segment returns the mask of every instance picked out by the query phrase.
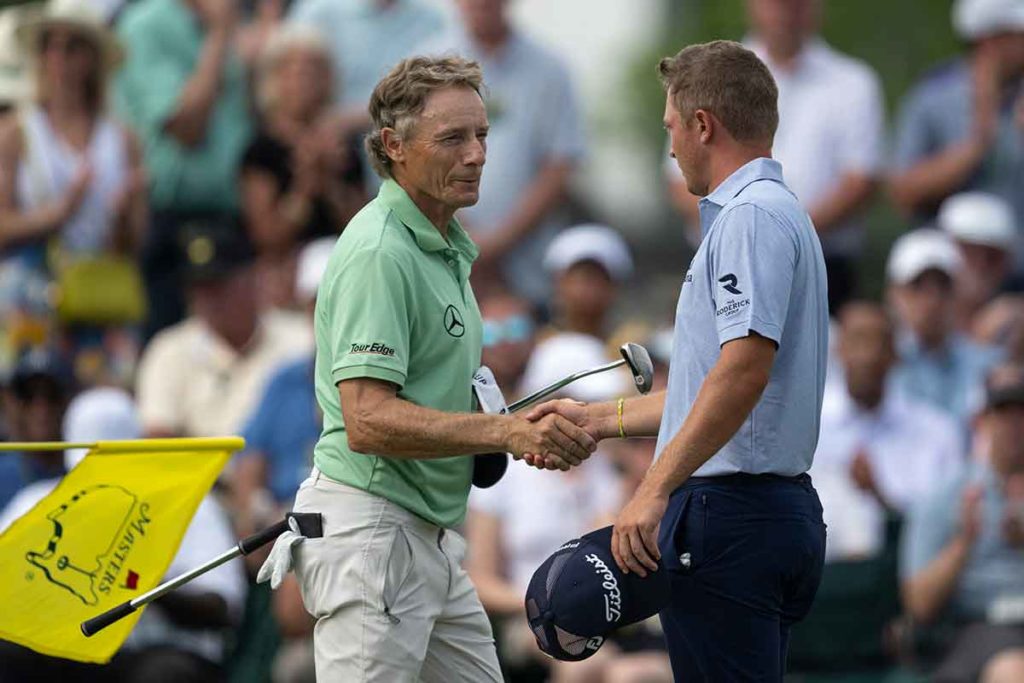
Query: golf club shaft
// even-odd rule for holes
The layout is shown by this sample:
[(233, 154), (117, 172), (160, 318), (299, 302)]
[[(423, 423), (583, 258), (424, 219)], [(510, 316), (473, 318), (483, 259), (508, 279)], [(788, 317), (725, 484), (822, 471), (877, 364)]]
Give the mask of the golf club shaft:
[(585, 377), (617, 368), (627, 363), (623, 358), (604, 365), (571, 374), (566, 377), (536, 391), (531, 394), (516, 401), (508, 406), (508, 412), (516, 412), (531, 405), (544, 398), (554, 393), (565, 386)]
[(287, 518), (282, 521), (242, 540), (235, 546), (202, 565), (160, 584), (149, 591), (133, 599), (120, 604), (95, 617), (85, 621), (80, 626), (82, 633), (88, 637), (127, 616), (144, 606), (183, 585), (231, 560), (250, 553), (254, 550), (273, 541), (289, 528)]

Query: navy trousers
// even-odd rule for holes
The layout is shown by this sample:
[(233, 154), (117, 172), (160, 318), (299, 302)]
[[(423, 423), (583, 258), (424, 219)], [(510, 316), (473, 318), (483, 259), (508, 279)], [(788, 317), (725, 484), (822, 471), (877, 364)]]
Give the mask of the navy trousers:
[(825, 530), (820, 502), (807, 474), (796, 477), (738, 474), (720, 477), (692, 478), (673, 494), (660, 528), (659, 545), (672, 588), (671, 604), (660, 615), (676, 681), (725, 683), (731, 681), (783, 681), (790, 627), (808, 613), (821, 579), (825, 545)]

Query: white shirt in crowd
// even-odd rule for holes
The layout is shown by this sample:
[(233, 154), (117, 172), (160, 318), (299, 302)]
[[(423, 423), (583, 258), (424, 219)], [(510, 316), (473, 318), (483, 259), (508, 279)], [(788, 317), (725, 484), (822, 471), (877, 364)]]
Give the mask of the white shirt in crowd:
[(885, 512), (873, 496), (857, 488), (850, 475), (851, 464), (858, 452), (863, 452), (869, 463), (878, 488), (888, 503), (900, 511), (907, 511), (917, 500), (942, 486), (959, 472), (964, 463), (963, 440), (956, 422), (947, 416), (917, 401), (889, 392), (877, 410), (867, 411), (858, 407), (846, 391), (833, 390), (826, 393), (823, 405), (819, 440), (810, 474), (821, 499), (828, 531), (826, 561), (871, 556), (880, 550), (884, 541)]
[[(794, 69), (784, 70), (770, 60), (764, 46), (752, 37), (745, 44), (766, 63), (778, 86), (779, 125), (774, 139), (773, 156), (783, 164), (785, 182), (806, 207), (812, 207), (834, 189), (842, 176), (851, 172), (873, 175), (881, 169), (884, 128), (884, 109), (880, 80), (867, 64), (836, 51), (819, 38), (811, 40), (797, 56)], [(822, 240), (825, 255), (836, 253), (846, 255), (859, 251), (863, 244), (863, 224), (856, 219), (826, 233)]]
[(538, 470), (517, 462), (511, 462), (506, 474), (495, 486), (485, 489), (473, 488), (469, 500), (470, 513), (483, 513), (498, 519), (501, 529), (501, 551), (508, 573), (506, 578), (514, 585), (525, 591), (534, 572), (554, 551), (567, 541), (610, 523), (621, 506), (620, 481), (600, 447), (583, 466), (567, 472)]
[(153, 339), (140, 361), (137, 386), (137, 401), (145, 430), (162, 429), (193, 437), (240, 434), (246, 421), (254, 411), (269, 378), (284, 362), (308, 355), (312, 347), (312, 333), (305, 317), (276, 312), (263, 314), (259, 330), (244, 354), (237, 353), (196, 318), (190, 318), (161, 332)]

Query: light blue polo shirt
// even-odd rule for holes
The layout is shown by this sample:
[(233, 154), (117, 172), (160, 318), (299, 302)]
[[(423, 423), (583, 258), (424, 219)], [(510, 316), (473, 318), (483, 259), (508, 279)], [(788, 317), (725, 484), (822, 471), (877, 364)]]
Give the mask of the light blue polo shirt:
[(812, 221), (783, 181), (781, 165), (773, 159), (757, 158), (738, 169), (699, 203), (703, 238), (684, 279), (677, 308), (668, 387), (657, 446), (658, 456), (682, 426), (706, 377), (720, 355), (722, 344), (755, 333), (775, 341), (778, 349), (767, 386), (756, 406), (730, 441), (695, 472), (695, 476), (719, 476), (741, 472), (795, 476), (810, 469), (818, 438), (828, 347), (828, 321), (826, 275), (821, 247)]

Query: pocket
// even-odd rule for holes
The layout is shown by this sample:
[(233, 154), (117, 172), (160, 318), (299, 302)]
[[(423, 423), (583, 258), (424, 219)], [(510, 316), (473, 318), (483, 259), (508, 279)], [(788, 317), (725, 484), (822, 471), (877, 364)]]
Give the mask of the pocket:
[(395, 526), (389, 547), (380, 588), (380, 602), (381, 608), (386, 618), (395, 624), (400, 622), (402, 591), (412, 573), (414, 566), (414, 557), (411, 545), (404, 529), (400, 526)]
[(704, 562), (708, 517), (708, 494), (702, 491), (689, 491), (685, 501), (681, 501), (680, 509), (670, 531), (671, 536), (667, 540), (668, 553), (663, 552), (665, 566), (671, 571), (686, 575), (692, 574), (700, 569)]
[(689, 491), (681, 491), (673, 495), (670, 499), (668, 508), (659, 531), (659, 548), (664, 566), (671, 571), (682, 571), (683, 567), (680, 558), (683, 552), (679, 544), (682, 536), (681, 532), (693, 494)]

